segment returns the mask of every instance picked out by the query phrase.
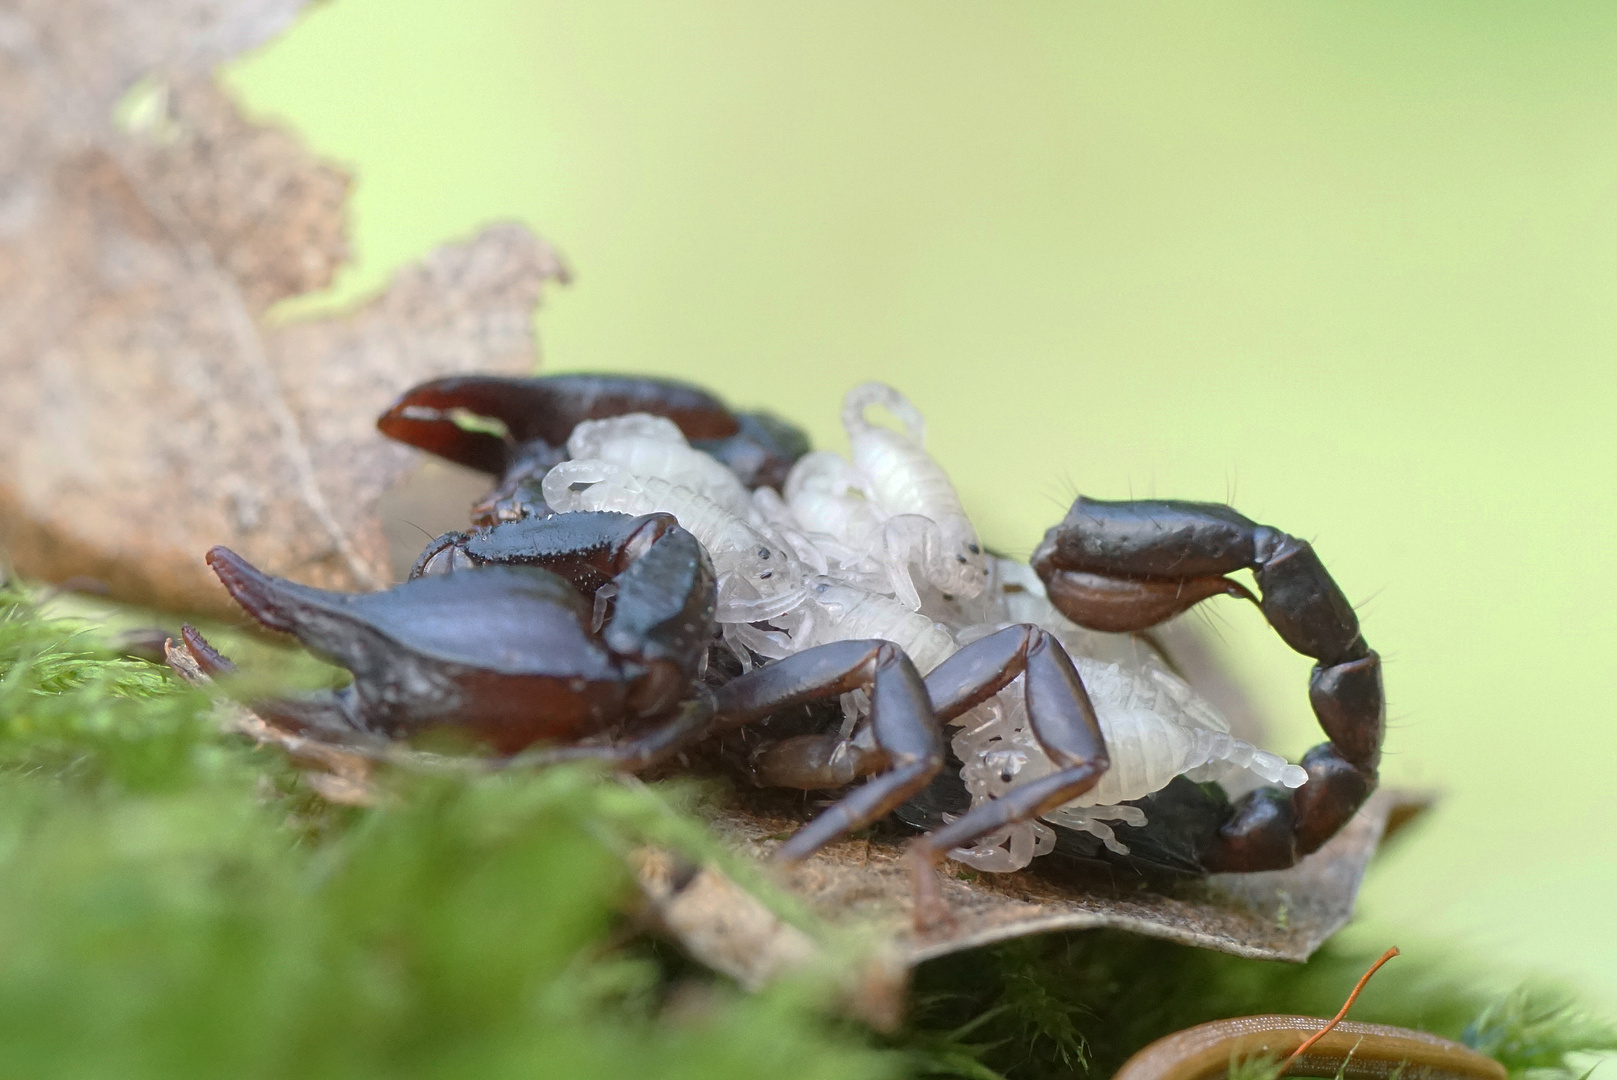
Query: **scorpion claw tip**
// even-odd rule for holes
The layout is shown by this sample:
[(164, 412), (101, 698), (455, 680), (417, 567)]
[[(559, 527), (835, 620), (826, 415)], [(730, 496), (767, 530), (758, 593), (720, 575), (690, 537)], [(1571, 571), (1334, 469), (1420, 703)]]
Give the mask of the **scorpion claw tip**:
[(181, 627), (181, 639), (203, 674), (211, 677), (230, 674), (237, 670), (236, 665), (212, 646), (194, 626), (186, 624)]
[(281, 631), (289, 631), (293, 628), (282, 612), (283, 605), (277, 601), (275, 580), (259, 570), (238, 554), (224, 546), (214, 546), (204, 558), (234, 600), (259, 622), (268, 628)]

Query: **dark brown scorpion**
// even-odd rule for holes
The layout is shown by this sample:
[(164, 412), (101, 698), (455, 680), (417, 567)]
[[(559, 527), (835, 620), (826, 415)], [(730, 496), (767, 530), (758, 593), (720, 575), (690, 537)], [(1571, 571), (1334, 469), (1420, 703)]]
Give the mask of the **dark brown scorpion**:
[[(798, 732), (770, 741), (770, 782), (808, 789), (850, 788), (781, 847), (779, 857), (793, 862), (907, 804), (912, 812), (948, 761), (941, 726), (1025, 676), (1027, 707), (1037, 737), (1058, 770), (954, 818), (905, 816), (926, 830), (911, 846), (921, 921), (940, 917), (929, 870), (950, 850), (1068, 802), (1092, 787), (1110, 763), (1094, 710), (1071, 660), (1057, 639), (1035, 625), (1014, 625), (967, 645), (923, 677), (899, 647), (881, 640), (833, 642), (718, 680), (706, 665), (715, 637), (715, 574), (706, 550), (669, 514), (551, 513), (538, 491), (545, 472), (564, 458), (567, 435), (579, 421), (644, 411), (672, 419), (692, 442), (731, 467), (747, 486), (778, 485), (809, 443), (796, 429), (766, 414), (736, 414), (706, 390), (669, 380), (583, 375), (522, 379), (479, 377), (436, 380), (409, 391), (378, 420), (384, 434), (495, 476), (496, 489), (473, 511), (481, 527), (435, 540), (408, 581), (384, 592), (356, 595), (319, 590), (263, 574), (225, 548), (211, 550), (208, 561), (237, 602), (268, 628), (293, 633), (311, 650), (351, 670), (351, 686), (309, 698), (258, 703), (258, 708), (286, 724), (339, 741), (361, 733), (395, 739), (442, 727), (467, 732), (497, 753), (535, 762), (591, 758), (631, 772), (649, 769), (697, 743), (751, 725), (801, 705), (864, 689), (871, 695), (870, 742), (849, 758), (845, 741)], [(1032, 561), (1057, 608), (1082, 627), (1140, 632), (1220, 592), (1254, 599), (1285, 642), (1317, 661), (1309, 693), (1329, 740), (1304, 758), (1310, 781), (1293, 794), (1263, 788), (1229, 808), (1195, 848), (1202, 871), (1253, 871), (1287, 867), (1331, 838), (1373, 790), (1384, 724), (1379, 659), (1364, 643), (1351, 607), (1307, 544), (1219, 505), (1162, 501), (1101, 502), (1080, 498), (1041, 544)], [(1255, 572), (1261, 601), (1224, 575), (1243, 567)], [(192, 632), (187, 636), (211, 666), (225, 664)]]

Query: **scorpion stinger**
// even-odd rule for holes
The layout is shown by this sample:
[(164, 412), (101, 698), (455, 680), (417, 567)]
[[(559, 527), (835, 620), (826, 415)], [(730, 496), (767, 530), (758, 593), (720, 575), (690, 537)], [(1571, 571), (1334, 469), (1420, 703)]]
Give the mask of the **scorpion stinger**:
[(1060, 525), (1048, 531), (1031, 560), (1055, 605), (1078, 625), (1109, 630), (1142, 631), (1220, 591), (1252, 599), (1251, 594), (1222, 575), (1244, 568), (1254, 571), (1266, 620), (1292, 649), (1316, 660), (1310, 683), (1310, 701), (1329, 742), (1312, 748), (1301, 761), (1309, 779), (1291, 795), (1261, 787), (1239, 803), (1202, 862), (1210, 872), (1282, 869), (1317, 849), (1351, 818), (1375, 787), (1386, 717), (1379, 656), (1365, 644), (1352, 607), (1307, 542), (1275, 529), (1257, 524), (1224, 505), (1158, 500), (1109, 502), (1078, 498)]

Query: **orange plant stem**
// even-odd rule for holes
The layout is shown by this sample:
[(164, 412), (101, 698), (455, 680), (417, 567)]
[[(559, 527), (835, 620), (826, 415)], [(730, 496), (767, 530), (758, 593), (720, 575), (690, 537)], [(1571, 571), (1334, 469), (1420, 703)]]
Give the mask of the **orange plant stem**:
[(1339, 1011), (1325, 1026), (1305, 1040), (1283, 1063), (1277, 1075), (1281, 1075), (1303, 1054), (1343, 1019), (1371, 977), (1389, 960), (1400, 954), (1400, 950), (1395, 946), (1388, 949), (1365, 973), (1358, 981)]

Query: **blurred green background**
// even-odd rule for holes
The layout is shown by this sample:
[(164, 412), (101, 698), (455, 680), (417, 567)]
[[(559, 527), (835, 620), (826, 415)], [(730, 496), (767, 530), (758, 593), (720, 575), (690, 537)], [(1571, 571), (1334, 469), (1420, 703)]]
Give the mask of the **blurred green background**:
[[(539, 317), (547, 368), (660, 372), (709, 383), (736, 403), (774, 408), (840, 449), (839, 396), (867, 377), (899, 385), (929, 417), (931, 449), (952, 472), (988, 543), (1025, 555), (1077, 490), (1099, 497), (1158, 495), (1222, 501), (1315, 541), (1386, 658), (1392, 721), (1385, 778), (1443, 790), (1441, 809), (1372, 874), (1352, 937), (1366, 945), (1446, 943), (1496, 964), (1502, 983), (1528, 969), (1568, 976), (1609, 1009), (1617, 1005), (1617, 829), (1613, 555), (1617, 305), (1617, 5), (1458, 3), (1111, 5), (1073, 2), (690, 3), (346, 0), (314, 9), (290, 34), (228, 75), (251, 109), (287, 119), (320, 151), (354, 168), (356, 264), (318, 305), (363, 295), (404, 261), (497, 217), (526, 220), (565, 251), (578, 277)], [(1250, 610), (1219, 600), (1212, 618), (1232, 659), (1290, 724), (1277, 743), (1294, 754), (1318, 739), (1305, 706), (1306, 661), (1287, 652)]]

